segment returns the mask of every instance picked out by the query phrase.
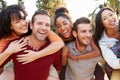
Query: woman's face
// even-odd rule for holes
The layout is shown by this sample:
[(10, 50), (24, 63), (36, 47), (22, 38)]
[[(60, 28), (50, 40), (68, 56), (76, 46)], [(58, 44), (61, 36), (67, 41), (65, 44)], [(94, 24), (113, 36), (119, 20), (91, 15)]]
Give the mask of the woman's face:
[(103, 24), (106, 29), (116, 29), (117, 18), (116, 14), (109, 10), (104, 10), (101, 15), (102, 22)]
[(72, 23), (66, 18), (62, 17), (58, 17), (56, 20), (56, 25), (57, 31), (61, 36), (65, 38), (69, 38), (71, 35), (72, 30), (71, 32), (72, 29)]
[(22, 13), (24, 12), (20, 12), (20, 13), (22, 17), (22, 19), (18, 19), (18, 18), (11, 21), (11, 28), (18, 36), (19, 34), (19, 36), (28, 32), (28, 21), (26, 19), (24, 14)]

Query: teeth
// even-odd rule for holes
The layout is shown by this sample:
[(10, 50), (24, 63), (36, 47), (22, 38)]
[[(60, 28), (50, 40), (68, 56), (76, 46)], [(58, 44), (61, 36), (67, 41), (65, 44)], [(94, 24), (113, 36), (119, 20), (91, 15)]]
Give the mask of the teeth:
[(109, 24), (114, 25), (115, 25), (115, 22), (112, 22)]
[(115, 23), (115, 24), (118, 28), (118, 24), (120, 23), (116, 22)]
[(118, 24), (118, 22), (111, 22), (110, 25), (115, 26), (119, 25)]
[(63, 34), (67, 33), (67, 31), (64, 31)]
[(24, 27), (21, 29), (25, 29), (24, 30), (28, 28)]

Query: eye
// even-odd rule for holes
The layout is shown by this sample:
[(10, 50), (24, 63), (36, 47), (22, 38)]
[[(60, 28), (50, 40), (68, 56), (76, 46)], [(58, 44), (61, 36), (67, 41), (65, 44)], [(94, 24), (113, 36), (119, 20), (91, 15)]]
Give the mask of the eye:
[(50, 27), (50, 24), (46, 24), (47, 27)]
[(89, 33), (92, 33), (92, 30), (89, 30)]
[(103, 21), (107, 19), (105, 16), (104, 18), (102, 18)]
[(66, 25), (69, 23), (66, 22), (62, 24)]
[(112, 12), (109, 16), (113, 16)]
[(57, 24), (57, 28), (60, 28), (62, 26), (58, 25)]
[(18, 19), (13, 22), (15, 23), (19, 23), (20, 21), (20, 19)]
[(87, 31), (85, 30), (80, 31), (83, 33), (84, 33)]

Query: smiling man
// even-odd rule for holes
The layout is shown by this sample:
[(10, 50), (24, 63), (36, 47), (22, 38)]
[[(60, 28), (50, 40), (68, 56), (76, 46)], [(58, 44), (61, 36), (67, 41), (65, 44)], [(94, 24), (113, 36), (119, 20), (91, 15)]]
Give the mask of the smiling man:
[[(49, 70), (52, 63), (53, 65), (56, 69), (56, 70), (60, 71), (61, 66), (60, 55), (60, 51), (59, 51), (54, 54), (49, 55), (45, 57), (43, 57), (31, 62), (32, 63), (24, 64), (24, 65), (20, 62), (17, 60), (17, 55), (24, 54), (26, 53), (24, 51), (20, 51), (20, 52), (10, 54), (10, 56), (3, 65), (7, 62), (12, 59), (14, 64), (14, 68), (15, 80), (47, 80), (49, 74)], [(36, 11), (32, 18), (32, 23), (31, 21), (30, 27), (32, 31), (31, 35), (25, 37), (24, 40), (25, 41), (27, 41), (27, 45), (24, 47), (28, 50), (39, 51), (47, 47), (50, 43), (48, 39), (47, 38), (50, 30), (51, 22), (50, 16), (48, 14), (45, 10), (39, 10), (41, 11)]]
[(75, 37), (75, 41), (68, 43), (67, 45), (69, 48), (70, 54), (71, 54), (77, 57), (77, 60), (72, 60), (68, 58), (67, 61), (68, 59), (68, 63), (66, 69), (65, 80), (93, 80), (94, 76), (94, 72), (96, 65), (98, 62), (99, 61), (102, 59), (100, 56), (88, 59), (86, 59), (78, 60), (78, 56), (83, 54), (87, 54), (88, 52), (92, 51), (92, 47), (91, 47), (90, 43), (92, 39), (92, 27), (89, 19), (85, 17), (80, 17), (82, 18), (77, 19), (74, 24), (73, 29), (73, 36)]

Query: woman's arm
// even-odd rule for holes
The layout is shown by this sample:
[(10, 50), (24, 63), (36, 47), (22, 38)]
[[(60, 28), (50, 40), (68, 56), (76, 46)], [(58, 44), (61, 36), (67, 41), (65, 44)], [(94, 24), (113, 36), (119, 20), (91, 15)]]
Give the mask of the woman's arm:
[(111, 49), (110, 49), (104, 45), (100, 44), (99, 43), (102, 53), (102, 55), (105, 60), (108, 64), (108, 65), (114, 69), (120, 69), (120, 59), (116, 57), (116, 56)]
[(62, 50), (62, 59), (61, 63), (62, 61), (62, 66), (65, 66), (67, 63), (67, 56), (69, 52), (69, 48), (66, 46), (64, 46)]
[[(24, 38), (20, 39), (18, 42), (18, 40), (11, 42), (8, 46), (4, 51), (0, 53), (0, 67), (6, 59), (11, 55), (14, 53), (21, 51), (27, 48), (23, 47), (28, 43), (26, 42), (24, 42), (23, 39)], [(1, 46), (1, 48), (2, 48), (2, 47)], [(2, 51), (2, 50), (1, 49), (1, 51)]]
[(19, 62), (23, 62), (23, 64), (25, 64), (33, 61), (37, 59), (45, 56), (50, 55), (56, 52), (61, 49), (64, 45), (64, 43), (62, 39), (54, 32), (51, 30), (48, 37), (51, 43), (50, 44), (50, 45), (43, 49), (37, 52), (30, 50), (28, 50), (24, 51), (28, 53), (27, 54), (19, 55), (18, 54), (18, 58), (17, 58)]
[(90, 44), (93, 50), (92, 51), (85, 54), (80, 55), (76, 56), (71, 55), (73, 54), (68, 54), (68, 57), (73, 60), (75, 60), (88, 59), (93, 58), (101, 55), (100, 51), (96, 45), (95, 44), (93, 40), (94, 39), (92, 39)]

